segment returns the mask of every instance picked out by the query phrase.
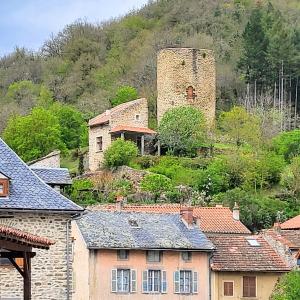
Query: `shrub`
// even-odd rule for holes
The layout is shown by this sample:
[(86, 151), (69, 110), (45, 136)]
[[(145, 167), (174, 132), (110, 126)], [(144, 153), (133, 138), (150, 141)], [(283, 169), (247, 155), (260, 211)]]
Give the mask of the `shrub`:
[(138, 94), (136, 89), (134, 87), (128, 86), (123, 86), (119, 88), (118, 89), (116, 92), (115, 99), (114, 97), (111, 101), (112, 106), (114, 107), (118, 105), (129, 101), (134, 100), (138, 98)]
[(173, 186), (170, 179), (164, 175), (151, 173), (151, 174), (146, 175), (143, 179), (140, 184), (141, 189), (144, 191), (152, 193), (154, 197), (155, 203), (159, 197), (164, 193), (170, 192), (173, 190)]
[(126, 179), (119, 179), (112, 181), (112, 182), (109, 188), (114, 198), (118, 195), (124, 196), (125, 197), (129, 195), (133, 190), (133, 186), (132, 182)]
[(179, 155), (184, 155), (195, 156), (198, 148), (203, 145), (206, 139), (206, 131), (205, 120), (202, 113), (198, 109), (191, 107), (187, 107), (184, 106), (171, 109), (165, 113), (159, 125), (158, 131), (159, 135), (158, 137), (163, 147), (167, 147), (170, 154)]
[(67, 193), (70, 198), (76, 203), (83, 206), (91, 205), (97, 203), (99, 199), (98, 200), (95, 196), (93, 192), (94, 186), (91, 180), (87, 179), (76, 179), (78, 180), (74, 180), (72, 186), (67, 189)]
[(273, 300), (293, 300), (300, 299), (300, 272), (297, 270), (295, 270), (282, 276), (279, 281), (276, 285), (270, 299)]
[(128, 165), (132, 159), (136, 157), (138, 153), (138, 149), (135, 143), (134, 143), (130, 141), (126, 141), (120, 138), (114, 141), (113, 141), (109, 148), (104, 152), (104, 165), (107, 167), (116, 167), (124, 165)]

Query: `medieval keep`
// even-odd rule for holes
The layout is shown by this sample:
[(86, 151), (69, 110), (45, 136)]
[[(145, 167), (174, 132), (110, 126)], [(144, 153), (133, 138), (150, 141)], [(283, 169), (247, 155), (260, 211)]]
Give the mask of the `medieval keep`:
[[(216, 102), (215, 98), (216, 82), (215, 62), (212, 50), (203, 49), (183, 48), (167, 48), (159, 51), (157, 59), (157, 119), (159, 123), (165, 112), (174, 107), (190, 105), (197, 108), (202, 111), (209, 125), (212, 125), (215, 117), (215, 110)], [(147, 154), (148, 148), (147, 146), (151, 140), (155, 136), (156, 132), (148, 128), (148, 106), (147, 99), (143, 98), (121, 104), (97, 116), (89, 121), (89, 167), (90, 171), (96, 171), (101, 165), (103, 161), (103, 153), (110, 145), (113, 140), (119, 137), (134, 141), (137, 145), (141, 155)]]

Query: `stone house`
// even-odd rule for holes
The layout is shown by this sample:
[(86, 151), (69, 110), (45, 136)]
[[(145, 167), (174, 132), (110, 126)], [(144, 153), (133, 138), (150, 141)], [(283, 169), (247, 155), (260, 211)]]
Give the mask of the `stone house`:
[[(0, 138), (0, 224), (29, 232), (52, 240), (56, 243), (48, 250), (39, 250), (36, 256), (32, 263), (32, 298), (36, 300), (51, 300), (55, 299), (64, 300), (72, 300), (71, 285), (72, 281), (71, 248), (71, 221), (73, 217), (82, 213), (83, 209), (56, 191), (39, 178)], [(22, 278), (15, 269), (8, 265), (2, 265), (0, 268), (0, 298), (7, 299), (22, 299)]]
[(125, 139), (134, 141), (138, 147), (142, 156), (145, 152), (145, 144), (156, 132), (148, 128), (148, 106), (146, 98), (142, 98), (121, 104), (97, 116), (89, 121), (89, 168), (92, 172), (98, 169), (103, 161), (103, 153), (110, 145), (113, 140), (120, 137)]
[(91, 211), (73, 224), (74, 248), (74, 300), (92, 300), (109, 299), (113, 300), (128, 299), (136, 300), (151, 299), (179, 300), (198, 299), (209, 300), (209, 259), (214, 248), (212, 244), (205, 236), (193, 220), (192, 211), (184, 209), (181, 214), (169, 214), (134, 212), (112, 211)]

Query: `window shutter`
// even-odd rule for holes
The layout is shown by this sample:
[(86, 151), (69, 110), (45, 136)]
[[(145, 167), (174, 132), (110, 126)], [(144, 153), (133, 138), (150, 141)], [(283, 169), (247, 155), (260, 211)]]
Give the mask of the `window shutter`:
[(193, 272), (193, 293), (198, 293), (198, 272)]
[(148, 293), (148, 271), (146, 270), (147, 271), (143, 271), (143, 277), (142, 279), (143, 285), (142, 287), (143, 293)]
[(180, 271), (175, 271), (174, 274), (174, 293), (180, 293)]
[(167, 284), (166, 271), (162, 271), (161, 282), (161, 293), (167, 293)]
[(117, 271), (116, 269), (112, 269), (111, 274), (111, 292), (115, 293), (116, 291), (117, 293)]
[(131, 270), (131, 292), (134, 293), (137, 291), (136, 286), (136, 270)]

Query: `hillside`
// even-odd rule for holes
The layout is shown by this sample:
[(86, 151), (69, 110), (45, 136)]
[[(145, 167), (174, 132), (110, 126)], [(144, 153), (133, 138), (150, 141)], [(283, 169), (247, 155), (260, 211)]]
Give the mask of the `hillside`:
[[(159, 49), (169, 46), (176, 47), (192, 47), (213, 49), (217, 60), (218, 106), (219, 111), (226, 108), (236, 101), (244, 93), (244, 82), (240, 74), (236, 73), (236, 67), (242, 51), (241, 39), (243, 31), (251, 13), (256, 5), (256, 0), (232, 0), (228, 1), (206, 0), (162, 0), (151, 2), (140, 10), (132, 12), (118, 20), (111, 20), (99, 25), (91, 24), (81, 21), (69, 25), (58, 34), (44, 42), (39, 53), (31, 53), (23, 49), (18, 49), (13, 53), (1, 59), (0, 64), (0, 101), (2, 109), (0, 113), (0, 132), (5, 127), (8, 117), (12, 114), (27, 114), (37, 103), (35, 91), (24, 89), (18, 92), (17, 96), (11, 97), (10, 88), (14, 82), (26, 80), (36, 85), (42, 85), (49, 89), (57, 101), (74, 105), (85, 114), (86, 118), (101, 112), (110, 106), (110, 100), (114, 97), (116, 89), (123, 85), (129, 85), (137, 88), (139, 95), (148, 97), (152, 118), (150, 126), (155, 126), (156, 74), (156, 54)], [(281, 12), (287, 23), (299, 29), (300, 19), (300, 3), (295, 0), (284, 1), (280, 0), (273, 0), (272, 5)], [(265, 1), (261, 1), (261, 6), (267, 5)]]

